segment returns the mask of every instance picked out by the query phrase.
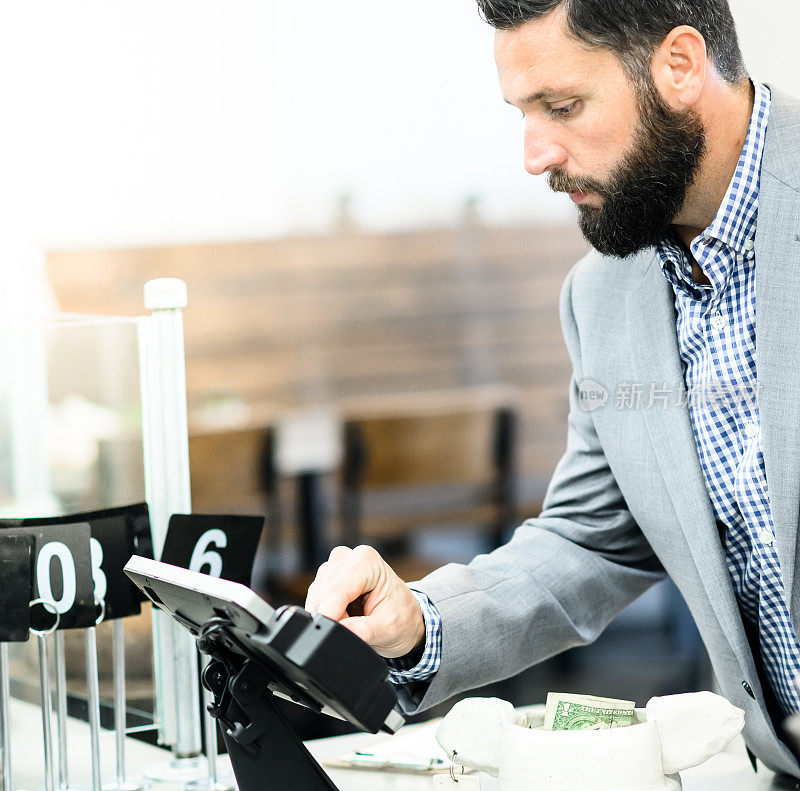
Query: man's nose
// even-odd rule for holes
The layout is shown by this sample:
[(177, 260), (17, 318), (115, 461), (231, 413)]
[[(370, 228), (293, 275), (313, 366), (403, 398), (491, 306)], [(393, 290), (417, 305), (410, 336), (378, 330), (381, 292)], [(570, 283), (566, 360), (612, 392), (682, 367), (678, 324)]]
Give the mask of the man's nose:
[(528, 122), (525, 129), (524, 148), (524, 166), (526, 171), (532, 175), (540, 175), (554, 169), (565, 165), (567, 157), (567, 152), (561, 143), (552, 132), (543, 125)]

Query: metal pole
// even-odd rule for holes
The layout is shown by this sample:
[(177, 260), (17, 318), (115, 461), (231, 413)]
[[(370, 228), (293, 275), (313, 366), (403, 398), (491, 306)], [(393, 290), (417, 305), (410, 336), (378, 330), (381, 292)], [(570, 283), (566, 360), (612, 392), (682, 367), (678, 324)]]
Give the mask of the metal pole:
[(50, 673), (47, 640), (47, 634), (37, 634), (40, 678), (40, 686), (43, 732), (45, 772), (45, 791), (54, 791), (53, 752), (51, 724), (52, 711), (51, 706)]
[(201, 733), (200, 698), (198, 676), (197, 650), (191, 636), (180, 625), (173, 621), (170, 625), (173, 640), (174, 658), (174, 679), (176, 694), (176, 707), (177, 719), (176, 742), (173, 749), (174, 758), (181, 760), (197, 758), (201, 752)]
[[(160, 556), (171, 513), (191, 513), (182, 307), (187, 305), (186, 284), (171, 277), (147, 282), (144, 289), (145, 307), (153, 313), (141, 322), (140, 329), (146, 493), (149, 506), (155, 554)], [(173, 747), (173, 759), (168, 767), (157, 767), (144, 771), (148, 778), (166, 781), (187, 781), (204, 776), (205, 768), (201, 755), (201, 723), (197, 652), (192, 637), (176, 623), (162, 613), (154, 611), (154, 657), (160, 741)]]
[[(205, 738), (206, 742), (206, 753), (208, 764), (208, 776), (209, 786), (213, 789), (217, 789), (217, 759), (218, 755), (217, 744), (217, 740), (216, 719), (209, 713), (207, 706), (214, 703), (213, 696), (208, 690), (204, 688), (203, 693)], [(205, 665), (209, 661), (207, 656), (202, 664)]]
[[(203, 687), (204, 723), (204, 729), (208, 767), (208, 777), (186, 783), (186, 788), (190, 791), (235, 791), (233, 786), (218, 782), (218, 776), (217, 761), (218, 757), (217, 740), (217, 727), (216, 720), (208, 710), (208, 706), (214, 702), (213, 694)], [(209, 656), (201, 654), (203, 670), (210, 661)]]
[(113, 623), (113, 669), (114, 691), (114, 704), (116, 747), (116, 771), (117, 787), (121, 789), (125, 786), (126, 776), (125, 758), (126, 718), (125, 660), (124, 628), (122, 619), (115, 619)]
[(3, 775), (3, 791), (12, 791), (12, 771), (10, 729), (10, 681), (9, 658), (9, 648), (7, 643), (0, 643), (0, 727), (2, 731), (0, 738), (2, 745)]
[(112, 622), (113, 635), (112, 652), (114, 695), (114, 713), (116, 752), (116, 779), (115, 783), (104, 785), (104, 791), (143, 791), (143, 785), (139, 782), (129, 782), (126, 777), (126, 769), (125, 746), (127, 721), (126, 714), (125, 655), (125, 644), (124, 621), (119, 618)]
[(99, 736), (100, 728), (100, 705), (96, 633), (95, 627), (91, 627), (85, 630), (87, 694), (87, 701), (90, 730), (91, 759), (92, 771), (92, 791), (101, 791)]
[(56, 686), (56, 710), (58, 741), (58, 768), (59, 788), (64, 791), (68, 788), (68, 764), (66, 731), (67, 711), (65, 652), (64, 635), (62, 631), (56, 631), (55, 636), (55, 664)]

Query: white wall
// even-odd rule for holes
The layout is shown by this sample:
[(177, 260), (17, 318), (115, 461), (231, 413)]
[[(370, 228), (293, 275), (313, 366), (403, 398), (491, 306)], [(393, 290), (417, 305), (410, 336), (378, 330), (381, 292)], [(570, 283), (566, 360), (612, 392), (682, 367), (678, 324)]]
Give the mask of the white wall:
[[(568, 218), (572, 209), (522, 171), (519, 114), (501, 102), (491, 54), (492, 35), (470, 0), (411, 0), (390, 4), (366, 0), (286, 2), (271, 0), (69, 0), (5, 0), (0, 7), (0, 99), (4, 119), (0, 132), (0, 271), (22, 260), (30, 245), (142, 244), (191, 239), (240, 238), (327, 227), (339, 193), (352, 191), (357, 218), (369, 226), (386, 227), (447, 222), (455, 218), (466, 195), (478, 195), (489, 219)], [(796, 58), (797, 0), (732, 0), (752, 73), (800, 93), (800, 69)]]
[(370, 225), (387, 226), (448, 221), (467, 194), (485, 193), (495, 216), (530, 215), (531, 196), (544, 191), (521, 173), (516, 114), (500, 102), (492, 63), (491, 35), (470, 2), (413, 0), (389, 7), (369, 0), (314, 0), (300, 4), (261, 0), (152, 2), (54, 2), (6, 5), (0, 15), (0, 74), (13, 75), (5, 89), (12, 116), (22, 122), (6, 133), (5, 151), (13, 151), (14, 216), (44, 244), (133, 243), (178, 239), (254, 236), (327, 225), (339, 193), (352, 191), (358, 217)]
[(729, 0), (737, 24), (741, 46), (752, 76), (756, 79), (774, 84), (800, 97), (800, 61), (798, 57), (798, 31), (800, 27), (800, 4), (795, 0)]

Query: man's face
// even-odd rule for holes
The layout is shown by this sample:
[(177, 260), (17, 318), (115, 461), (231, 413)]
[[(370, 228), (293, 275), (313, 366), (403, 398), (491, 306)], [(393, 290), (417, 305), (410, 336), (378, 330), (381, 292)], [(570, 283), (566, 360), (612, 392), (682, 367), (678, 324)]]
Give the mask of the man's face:
[(533, 175), (548, 173), (551, 188), (568, 193), (580, 211), (580, 227), (589, 242), (601, 253), (625, 257), (654, 244), (664, 236), (683, 203), (705, 149), (705, 135), (699, 120), (691, 111), (677, 112), (667, 107), (651, 83), (640, 98), (613, 52), (584, 46), (566, 33), (562, 12), (558, 11), (509, 31), (497, 31), (495, 53), (501, 88), (507, 101), (522, 110), (525, 118), (524, 166)]

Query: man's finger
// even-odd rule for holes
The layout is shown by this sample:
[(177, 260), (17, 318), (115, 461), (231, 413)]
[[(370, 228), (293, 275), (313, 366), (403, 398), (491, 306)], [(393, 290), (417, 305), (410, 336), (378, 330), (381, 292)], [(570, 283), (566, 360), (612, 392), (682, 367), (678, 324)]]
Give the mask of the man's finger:
[(346, 609), (349, 602), (348, 598), (340, 592), (332, 591), (320, 596), (314, 609), (315, 613), (322, 615), (336, 621), (340, 621), (346, 614)]
[(315, 594), (315, 584), (316, 583), (312, 582), (308, 589), (307, 593), (304, 607), (307, 611), (312, 612), (316, 612), (318, 606), (317, 602), (317, 598), (318, 598)]
[(338, 572), (346, 562), (353, 550), (345, 546), (336, 546), (331, 551), (328, 559), (319, 566), (314, 579), (307, 592), (305, 605), (305, 609), (311, 612), (316, 612), (319, 606), (320, 590), (325, 590), (329, 585), (330, 581)]
[(327, 617), (339, 621), (347, 616), (347, 606), (364, 594), (373, 590), (379, 575), (379, 564), (375, 562), (375, 555), (365, 549), (360, 551), (360, 549), (352, 550), (345, 562), (334, 576), (320, 583), (315, 589), (317, 612)]
[(330, 551), (328, 563), (333, 566), (337, 566), (344, 562), (353, 551), (351, 548), (344, 546), (336, 546)]
[(317, 571), (315, 578), (308, 588), (306, 598), (305, 609), (309, 611), (315, 611), (318, 601), (318, 596), (314, 593), (319, 590), (321, 584), (331, 572), (330, 562), (325, 562), (320, 565)]
[(357, 616), (353, 617), (346, 617), (340, 623), (347, 628), (367, 644), (371, 644), (374, 640), (374, 632), (371, 623), (370, 617), (362, 616)]

